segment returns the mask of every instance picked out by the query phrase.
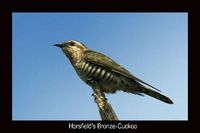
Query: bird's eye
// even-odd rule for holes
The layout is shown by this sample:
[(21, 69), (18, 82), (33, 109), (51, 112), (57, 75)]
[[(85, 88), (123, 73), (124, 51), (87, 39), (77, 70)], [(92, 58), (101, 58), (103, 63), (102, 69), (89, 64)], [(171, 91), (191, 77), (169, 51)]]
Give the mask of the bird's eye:
[(70, 42), (69, 45), (71, 46), (75, 46), (75, 43), (74, 42)]

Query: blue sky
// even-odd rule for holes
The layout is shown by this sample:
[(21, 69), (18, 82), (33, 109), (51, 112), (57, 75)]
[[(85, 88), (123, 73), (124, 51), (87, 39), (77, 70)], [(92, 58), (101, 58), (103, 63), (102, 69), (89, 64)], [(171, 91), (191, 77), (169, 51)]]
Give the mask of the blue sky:
[(116, 112), (120, 120), (188, 120), (188, 13), (13, 13), (13, 21), (12, 26), (13, 30), (12, 37), (12, 74), (12, 120), (100, 120), (100, 117), (97, 106), (92, 95), (92, 89), (80, 80), (73, 69), (69, 61), (65, 56), (60, 49), (52, 46), (53, 44), (62, 42), (73, 39), (84, 43), (90, 49), (104, 53), (113, 59), (136, 76), (150, 84), (161, 90), (163, 94), (169, 97), (174, 101), (173, 105), (166, 104), (148, 96), (143, 97), (126, 93), (120, 91), (115, 94), (106, 94), (107, 99), (111, 104)]

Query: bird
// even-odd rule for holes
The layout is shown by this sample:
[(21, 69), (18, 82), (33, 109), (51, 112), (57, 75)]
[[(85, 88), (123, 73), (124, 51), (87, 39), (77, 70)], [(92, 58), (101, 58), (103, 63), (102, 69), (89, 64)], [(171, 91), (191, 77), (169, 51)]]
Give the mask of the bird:
[(138, 95), (142, 96), (147, 95), (159, 100), (168, 104), (173, 104), (173, 102), (170, 98), (160, 93), (162, 92), (158, 89), (138, 78), (132, 74), (112, 59), (107, 56), (106, 55), (96, 51), (87, 48), (85, 44), (81, 42), (74, 40), (70, 40), (59, 44), (54, 44), (54, 46), (61, 48), (64, 53), (71, 63), (73, 67), (78, 75), (85, 83), (91, 87), (92, 87), (94, 83), (98, 83), (101, 87), (101, 91), (105, 93), (114, 93), (118, 91), (121, 91)]

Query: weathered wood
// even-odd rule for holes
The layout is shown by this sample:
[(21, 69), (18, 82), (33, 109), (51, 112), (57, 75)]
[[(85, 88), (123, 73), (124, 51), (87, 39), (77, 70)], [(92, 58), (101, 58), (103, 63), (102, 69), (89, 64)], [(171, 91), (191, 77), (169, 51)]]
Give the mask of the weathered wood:
[(95, 102), (96, 102), (99, 109), (99, 112), (102, 120), (118, 120), (118, 118), (110, 103), (109, 104), (105, 96), (105, 95), (101, 90), (100, 86), (97, 84), (95, 84), (92, 89), (93, 89), (94, 92), (93, 95), (95, 98)]

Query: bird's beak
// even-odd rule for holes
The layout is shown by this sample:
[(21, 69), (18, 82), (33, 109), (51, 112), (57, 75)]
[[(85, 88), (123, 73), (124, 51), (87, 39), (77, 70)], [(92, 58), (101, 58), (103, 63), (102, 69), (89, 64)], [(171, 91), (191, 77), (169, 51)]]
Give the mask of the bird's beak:
[(55, 44), (52, 46), (56, 46), (61, 48), (62, 47), (61, 44)]

